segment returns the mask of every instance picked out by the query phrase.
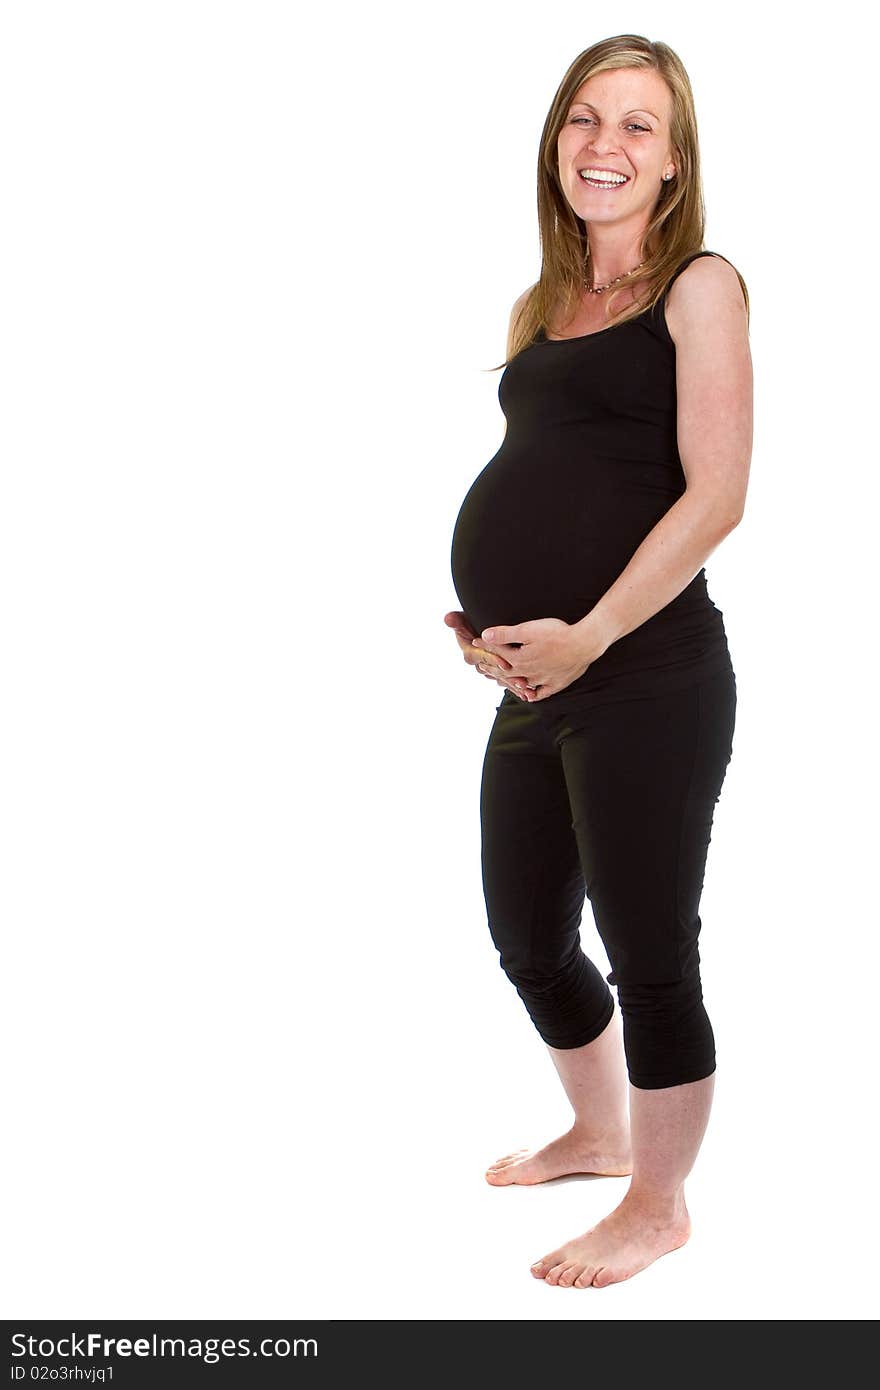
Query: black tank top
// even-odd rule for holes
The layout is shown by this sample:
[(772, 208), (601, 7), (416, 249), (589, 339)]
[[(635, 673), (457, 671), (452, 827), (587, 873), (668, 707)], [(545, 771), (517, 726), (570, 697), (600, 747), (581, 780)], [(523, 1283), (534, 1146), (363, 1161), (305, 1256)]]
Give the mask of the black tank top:
[[(552, 616), (573, 624), (586, 616), (624, 569), (645, 537), (684, 491), (686, 482), (677, 446), (675, 346), (665, 321), (665, 293), (655, 306), (630, 321), (575, 338), (549, 340), (543, 333), (507, 365), (499, 381), (498, 397), (508, 428), (500, 449), (478, 475), (464, 499), (454, 527), (451, 551), (452, 578), (461, 607), (475, 634), (492, 625), (508, 625)], [(722, 613), (711, 601), (703, 568), (685, 589), (658, 613), (614, 643), (578, 679), (547, 702), (572, 693), (617, 694), (674, 689), (703, 678), (731, 664)], [(684, 258), (673, 279), (697, 256), (716, 254), (704, 250)]]

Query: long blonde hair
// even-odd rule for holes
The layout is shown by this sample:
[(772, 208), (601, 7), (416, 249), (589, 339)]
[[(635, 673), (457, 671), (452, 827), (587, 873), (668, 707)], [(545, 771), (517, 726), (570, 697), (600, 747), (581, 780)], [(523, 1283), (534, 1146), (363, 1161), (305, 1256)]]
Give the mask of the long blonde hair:
[[(574, 213), (560, 186), (557, 141), (575, 94), (588, 78), (600, 72), (621, 68), (654, 68), (665, 81), (673, 97), (670, 137), (676, 168), (674, 180), (664, 182), (643, 239), (642, 254), (647, 264), (626, 279), (627, 288), (645, 284), (648, 290), (610, 319), (609, 326), (621, 324), (655, 306), (677, 268), (689, 254), (704, 249), (705, 218), (696, 116), (691, 83), (679, 56), (667, 45), (638, 35), (626, 34), (599, 41), (576, 57), (562, 79), (545, 120), (538, 157), (538, 217), (542, 259), (539, 279), (528, 291), (510, 331), (505, 362), (490, 370), (502, 370), (517, 353), (532, 343), (541, 329), (547, 331), (549, 317), (561, 306), (567, 319), (582, 296), (584, 278), (591, 276), (591, 255), (586, 224)], [(737, 269), (748, 317), (749, 303), (745, 281)], [(624, 289), (622, 285), (606, 295), (608, 304)]]

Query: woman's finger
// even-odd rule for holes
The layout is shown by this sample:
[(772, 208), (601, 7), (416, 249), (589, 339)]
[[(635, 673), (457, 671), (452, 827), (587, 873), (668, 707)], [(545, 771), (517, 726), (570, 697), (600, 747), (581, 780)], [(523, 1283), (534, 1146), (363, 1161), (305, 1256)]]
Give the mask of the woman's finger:
[(490, 654), (484, 649), (471, 645), (470, 651), (474, 653), (475, 659), (479, 665), (479, 661), (488, 662), (502, 670), (511, 670), (511, 664), (504, 659), (494, 654)]
[[(499, 660), (488, 659), (484, 656), (482, 660), (473, 663), (479, 673), (493, 680), (504, 688), (509, 689), (520, 699), (528, 703), (535, 693), (526, 685), (525, 689), (521, 686), (516, 685), (513, 681), (505, 678), (502, 665), (510, 665)], [(518, 677), (520, 681), (524, 677)]]
[(525, 700), (526, 698), (518, 687), (499, 674), (497, 665), (494, 670), (481, 663), (477, 665), (479, 672), (488, 678), (493, 680), (504, 689), (510, 689), (520, 700)]

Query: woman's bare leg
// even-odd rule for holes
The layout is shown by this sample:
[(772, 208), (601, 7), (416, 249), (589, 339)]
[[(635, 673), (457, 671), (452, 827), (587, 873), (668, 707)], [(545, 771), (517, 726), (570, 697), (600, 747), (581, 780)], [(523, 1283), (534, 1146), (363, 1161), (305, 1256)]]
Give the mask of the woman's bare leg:
[(602, 1033), (590, 1043), (575, 1049), (548, 1048), (574, 1112), (574, 1124), (567, 1133), (537, 1151), (522, 1150), (498, 1160), (485, 1174), (491, 1185), (534, 1184), (569, 1173), (596, 1173), (612, 1176), (625, 1176), (632, 1172), (629, 1120), (628, 1078), (622, 1042), (620, 1013), (615, 1009), (612, 1019)]
[(684, 1181), (693, 1166), (707, 1126), (713, 1097), (715, 1073), (696, 1082), (655, 1090), (630, 1087), (630, 1109), (634, 1164), (631, 1185), (619, 1206), (589, 1231), (550, 1253), (531, 1267), (533, 1276), (561, 1286), (602, 1287), (631, 1277), (662, 1255), (686, 1243), (691, 1229), (684, 1193)]

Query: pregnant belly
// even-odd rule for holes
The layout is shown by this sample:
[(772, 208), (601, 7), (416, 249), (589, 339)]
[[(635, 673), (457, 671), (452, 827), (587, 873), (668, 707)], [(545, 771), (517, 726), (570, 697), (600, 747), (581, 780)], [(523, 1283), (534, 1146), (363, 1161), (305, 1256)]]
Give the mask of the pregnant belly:
[(640, 544), (682, 492), (672, 484), (669, 467), (595, 458), (578, 460), (576, 467), (540, 466), (532, 455), (527, 458), (499, 452), (476, 479), (463, 502), (454, 527), (451, 554), (452, 578), (462, 609), (476, 632), (494, 624), (510, 625), (537, 618), (556, 617), (572, 623), (584, 617), (621, 573)]

